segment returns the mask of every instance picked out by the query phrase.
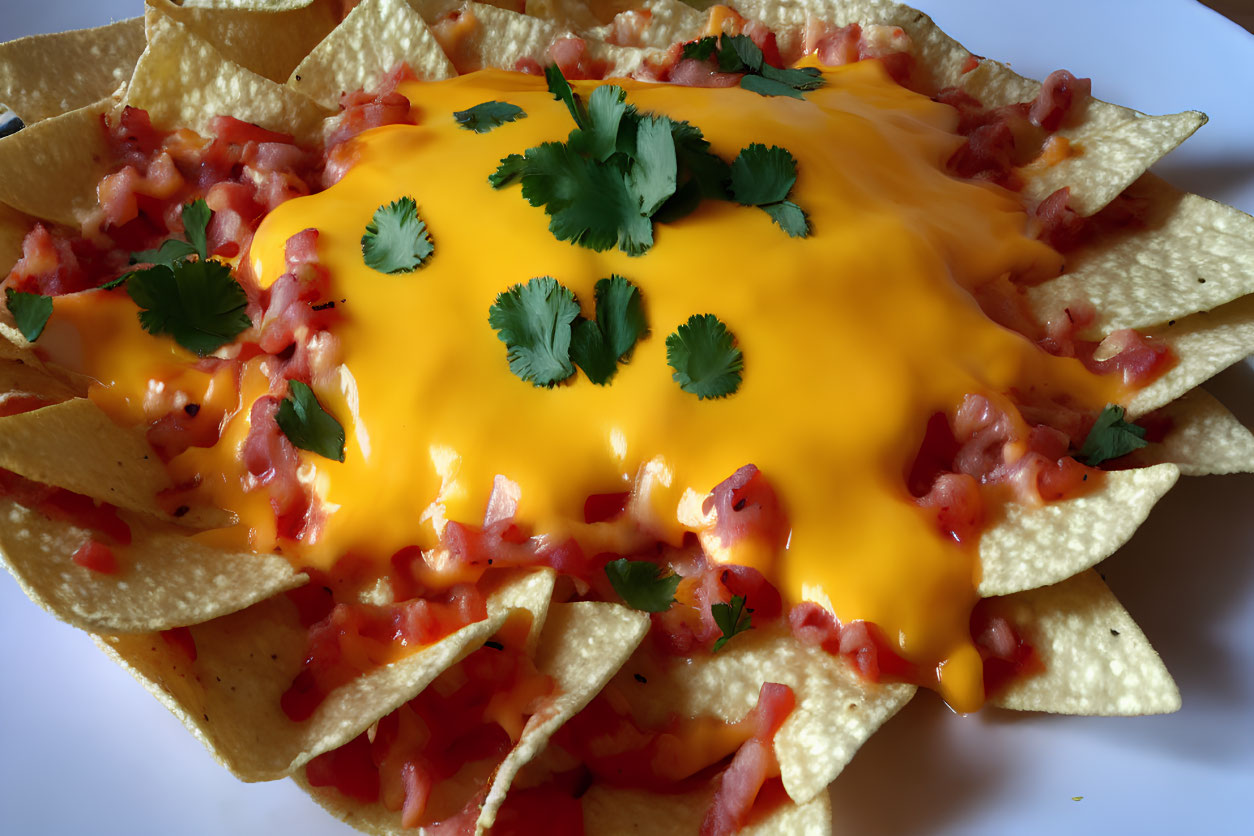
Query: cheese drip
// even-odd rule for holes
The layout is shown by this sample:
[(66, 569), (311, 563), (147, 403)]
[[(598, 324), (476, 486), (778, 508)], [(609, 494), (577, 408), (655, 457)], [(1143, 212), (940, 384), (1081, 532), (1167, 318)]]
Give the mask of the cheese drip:
[[(944, 539), (907, 493), (904, 477), (933, 412), (952, 412), (968, 393), (1070, 393), (1074, 403), (1100, 408), (1115, 392), (1072, 360), (1054, 358), (987, 319), (965, 290), (1002, 277), (1058, 268), (1058, 254), (1024, 235), (1026, 220), (1017, 197), (990, 185), (958, 181), (943, 166), (958, 144), (955, 111), (890, 82), (876, 61), (823, 71), (828, 83), (801, 101), (746, 92), (621, 82), (635, 107), (694, 123), (726, 161), (752, 142), (783, 146), (796, 157), (799, 176), (791, 198), (809, 213), (813, 235), (790, 239), (759, 209), (710, 200), (681, 222), (654, 226), (656, 244), (643, 256), (593, 251), (554, 239), (543, 211), (526, 203), (516, 186), (494, 191), (486, 180), (501, 158), (547, 141), (564, 141), (574, 122), (537, 77), (488, 70), (439, 83), (403, 85), (419, 125), (380, 128), (355, 139), (353, 167), (335, 187), (279, 206), (259, 229), (246, 265), (264, 287), (283, 273), (286, 239), (309, 227), (319, 230), (319, 258), (332, 272), (344, 366), (313, 381), (318, 398), (348, 432), (346, 460), (342, 465), (303, 452), (304, 471), (328, 515), (317, 541), (282, 546), (298, 563), (326, 568), (347, 553), (385, 561), (404, 546), (434, 547), (443, 519), (479, 525), (498, 473), (519, 485), (518, 519), (557, 541), (575, 534), (596, 551), (612, 550), (622, 526), (581, 524), (586, 496), (628, 490), (648, 464), (650, 524), (672, 543), (701, 524), (687, 509), (743, 464), (754, 463), (776, 488), (792, 527), (787, 549), (778, 554), (745, 544), (713, 556), (763, 570), (792, 602), (806, 597), (829, 603), (840, 620), (867, 619), (881, 626), (908, 660), (937, 668), (943, 696), (960, 711), (982, 702), (981, 665), (967, 628), (979, 571), (974, 551)], [(536, 276), (551, 276), (574, 291), (591, 318), (595, 282), (618, 273), (640, 287), (651, 331), (609, 386), (595, 386), (582, 374), (552, 389), (537, 388), (510, 374), (504, 346), (486, 321), (496, 294)], [(191, 450), (171, 462), (176, 478), (200, 474), (205, 498), (238, 512), (241, 525), (210, 537), (273, 549), (273, 516), (262, 492), (249, 493), (239, 455), (253, 399), (266, 392), (264, 377), (251, 366), (217, 447)], [(664, 339), (692, 314), (715, 313), (734, 333), (745, 357), (744, 383), (733, 397), (702, 402), (672, 381)], [(134, 307), (97, 329), (89, 372), (134, 407), (154, 380), (203, 392), (205, 387), (154, 356), (155, 340), (122, 321)], [(434, 255), (415, 273), (385, 276), (364, 266), (359, 241), (376, 208), (407, 195), (414, 197), (435, 245)], [(481, 135), (459, 128), (451, 114), (491, 99), (516, 103), (528, 117)], [(574, 84), (585, 97), (595, 84)]]

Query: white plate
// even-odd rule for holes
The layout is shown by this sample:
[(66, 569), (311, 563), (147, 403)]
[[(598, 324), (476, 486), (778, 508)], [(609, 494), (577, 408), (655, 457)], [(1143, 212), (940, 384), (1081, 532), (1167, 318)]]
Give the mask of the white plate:
[[(920, 834), (1091, 833), (1249, 833), (1254, 782), (1254, 561), (1254, 530), (1247, 521), (1254, 504), (1254, 477), (1187, 480), (1168, 497), (1127, 548), (1103, 565), (1109, 580), (1160, 651), (1182, 687), (1185, 708), (1171, 717), (1130, 719), (1067, 718), (994, 712), (959, 719), (925, 693), (865, 747), (833, 788), (838, 833), (851, 836)], [(324, 815), (289, 782), (250, 786), (238, 782), (214, 763), (178, 722), (95, 649), (84, 635), (60, 624), (28, 602), (8, 578), (0, 579), (0, 831), (15, 834), (146, 834), (258, 836), (277, 833), (329, 836), (353, 832)], [(974, 52), (1010, 60), (1021, 73), (1039, 78), (1060, 66), (1094, 79), (1094, 94), (1153, 114), (1200, 108), (1212, 122), (1157, 169), (1176, 184), (1254, 211), (1254, 106), (1254, 36), (1190, 0), (929, 0), (919, 3)], [(97, 23), (139, 12), (139, 0), (0, 0), (0, 39)], [(1213, 387), (1248, 423), (1254, 423), (1251, 368), (1241, 367), (1222, 376)]]

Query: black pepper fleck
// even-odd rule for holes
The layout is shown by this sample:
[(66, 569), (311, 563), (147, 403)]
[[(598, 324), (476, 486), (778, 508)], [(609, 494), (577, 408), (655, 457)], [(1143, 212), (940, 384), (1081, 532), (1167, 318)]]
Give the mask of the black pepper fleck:
[(190, 506), (182, 505), (177, 507), (173, 513), (173, 516), (178, 517), (182, 517), (190, 512)]
[(191, 403), (187, 403), (183, 409), (186, 414), (191, 417), (195, 417), (199, 412), (201, 408), (199, 404)]
[(504, 645), (498, 641), (489, 640), (484, 643), (484, 646), (500, 651), (504, 651)]
[(647, 678), (641, 674), (635, 673), (637, 674), (633, 674), (633, 678), (638, 682), (642, 684), (647, 684)]

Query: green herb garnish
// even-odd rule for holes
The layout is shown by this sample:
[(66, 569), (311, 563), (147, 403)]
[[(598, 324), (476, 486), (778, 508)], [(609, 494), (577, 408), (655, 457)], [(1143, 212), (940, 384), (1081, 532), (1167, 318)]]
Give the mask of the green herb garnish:
[(686, 44), (681, 57), (705, 61), (712, 58), (716, 59), (719, 71), (726, 73), (743, 73), (740, 87), (763, 96), (783, 96), (802, 99), (802, 93), (822, 87), (825, 83), (820, 70), (811, 67), (780, 69), (766, 62), (763, 52), (747, 35), (730, 36), (725, 33), (717, 38), (711, 36)]
[(796, 162), (787, 150), (777, 146), (768, 147), (762, 144), (754, 143), (743, 149), (732, 164), (730, 171), (730, 188), (733, 199), (741, 205), (761, 207), (790, 237), (807, 237), (810, 230), (808, 220), (803, 210), (787, 198), (797, 178)]
[(732, 597), (729, 603), (716, 603), (711, 606), (711, 613), (716, 624), (722, 632), (722, 636), (716, 641), (712, 648), (712, 652), (718, 652), (733, 637), (752, 628), (751, 614), (745, 610), (745, 597), (736, 595)]
[(42, 333), (53, 311), (53, 301), (51, 297), (36, 293), (16, 291), (12, 288), (6, 288), (6, 304), (13, 316), (18, 329), (29, 342), (35, 342)]
[(485, 133), (504, 124), (526, 118), (527, 114), (518, 106), (510, 103), (498, 101), (487, 101), (463, 111), (454, 112), (453, 117), (461, 127), (479, 133)]
[[(181, 216), (187, 240), (169, 239), (163, 242), (157, 249), (137, 252), (133, 253), (130, 260), (132, 264), (141, 263), (174, 267), (176, 263), (195, 255), (203, 261), (207, 260), (209, 256), (207, 244), (207, 226), (212, 217), (212, 211), (202, 198), (183, 205)], [(116, 286), (122, 282), (116, 279), (103, 287)]]
[(1080, 456), (1089, 466), (1095, 466), (1107, 460), (1118, 458), (1148, 445), (1145, 440), (1146, 430), (1142, 427), (1124, 420), (1126, 412), (1122, 406), (1110, 404), (1103, 409), (1086, 438), (1080, 452)]
[(388, 205), (378, 207), (361, 240), (363, 256), (367, 266), (381, 273), (390, 274), (412, 272), (418, 269), (433, 252), (433, 247), (424, 222), (418, 217), (416, 201), (410, 197), (403, 197)]
[(668, 364), (674, 369), (673, 378), (684, 391), (694, 394), (700, 399), (720, 398), (733, 394), (742, 381), (743, 357), (739, 348), (735, 346), (735, 337), (714, 314), (693, 315), (666, 339)]
[(253, 325), (246, 311), (247, 296), (226, 265), (215, 261), (190, 261), (182, 260), (172, 266), (158, 265), (126, 276), (126, 291), (140, 308), (139, 319), (144, 330), (153, 335), (167, 334), (188, 350), (202, 356), (210, 354)]
[(681, 577), (675, 573), (664, 574), (661, 566), (647, 561), (633, 561), (623, 558), (607, 563), (605, 572), (613, 588), (628, 605), (634, 609), (649, 612), (664, 612), (670, 608)]
[(619, 361), (629, 355), (637, 341), (647, 330), (640, 294), (635, 286), (623, 277), (615, 275), (608, 279), (600, 279), (595, 286), (596, 318), (591, 320), (580, 317), (574, 322), (570, 351), (571, 358), (588, 376), (593, 383), (605, 386), (615, 374)]
[(575, 372), (570, 358), (571, 326), (581, 311), (573, 293), (550, 277), (532, 278), (526, 285), (515, 285), (497, 296), (489, 311), (489, 323), (506, 346), (510, 369), (516, 376), (537, 386), (551, 386), (571, 376)]
[(289, 395), (279, 405), (275, 418), (278, 426), (295, 447), (315, 453), (328, 459), (341, 462), (345, 460), (345, 433), (343, 427), (335, 418), (325, 411), (308, 385), (296, 380), (289, 380)]

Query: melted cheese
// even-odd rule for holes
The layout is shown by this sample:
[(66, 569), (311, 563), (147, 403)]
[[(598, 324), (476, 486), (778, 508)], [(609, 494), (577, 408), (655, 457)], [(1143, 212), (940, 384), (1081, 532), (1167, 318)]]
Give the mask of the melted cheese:
[[(910, 661), (937, 668), (942, 694), (960, 711), (982, 702), (981, 665), (967, 630), (979, 569), (974, 551), (944, 539), (907, 493), (904, 478), (931, 413), (953, 410), (967, 393), (1069, 392), (1078, 403), (1100, 408), (1114, 393), (1074, 361), (1054, 358), (987, 319), (964, 290), (1010, 275), (1056, 269), (1058, 254), (1024, 235), (1026, 220), (1016, 197), (989, 185), (953, 180), (943, 165), (958, 144), (955, 112), (889, 82), (875, 61), (824, 71), (828, 85), (798, 101), (733, 89), (703, 90), (625, 82), (630, 103), (701, 127), (716, 153), (729, 160), (752, 141), (785, 147), (796, 157), (799, 177), (791, 198), (809, 213), (814, 234), (790, 239), (759, 209), (709, 201), (679, 223), (655, 226), (656, 246), (638, 258), (558, 242), (547, 229), (548, 217), (512, 187), (494, 191), (486, 181), (500, 159), (548, 140), (563, 141), (573, 126), (567, 111), (531, 76), (491, 71), (404, 88), (420, 125), (379, 128), (355, 140), (354, 165), (339, 184), (322, 193), (288, 202), (264, 219), (246, 264), (264, 287), (283, 273), (285, 240), (307, 227), (319, 229), (319, 257), (331, 271), (344, 322), (335, 327), (345, 364), (313, 380), (320, 402), (345, 425), (348, 441), (344, 464), (303, 453), (306, 474), (329, 514), (316, 540), (297, 545), (297, 563), (326, 567), (349, 552), (383, 561), (403, 546), (434, 547), (443, 519), (479, 524), (498, 473), (519, 486), (518, 518), (554, 539), (576, 535), (595, 551), (626, 545), (622, 526), (581, 524), (587, 495), (627, 490), (641, 477), (647, 483), (646, 522), (671, 542), (707, 523), (686, 509), (744, 463), (756, 464), (776, 488), (792, 526), (782, 554), (747, 543), (714, 556), (761, 569), (788, 598), (828, 602), (841, 620), (867, 619), (880, 625)], [(486, 319), (497, 293), (537, 276), (552, 276), (575, 292), (590, 317), (594, 282), (617, 272), (641, 288), (651, 331), (608, 387), (595, 386), (582, 375), (552, 389), (536, 388), (510, 374), (505, 349)], [(264, 374), (252, 367), (216, 448), (191, 451), (171, 463), (177, 476), (201, 475), (205, 497), (239, 513), (241, 524), (214, 537), (271, 548), (274, 524), (262, 492), (251, 492), (239, 456), (252, 400), (265, 392)], [(123, 299), (72, 320), (101, 319), (87, 371), (117, 392), (134, 421), (153, 378), (203, 391), (207, 382), (168, 372), (172, 343), (146, 336), (110, 307), (130, 305)], [(732, 398), (702, 402), (673, 383), (663, 342), (677, 326), (696, 313), (714, 313), (733, 331), (745, 355), (744, 383)], [(406, 195), (414, 197), (436, 247), (426, 266), (411, 274), (382, 275), (363, 265), (359, 240), (375, 209)], [(450, 114), (488, 100), (514, 101), (528, 117), (479, 136), (458, 127)]]

